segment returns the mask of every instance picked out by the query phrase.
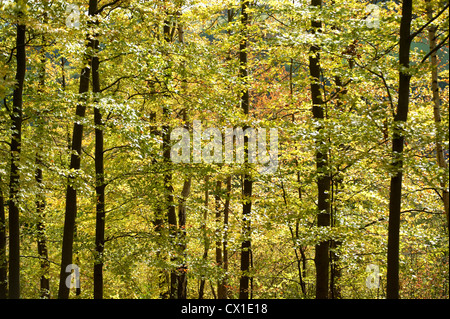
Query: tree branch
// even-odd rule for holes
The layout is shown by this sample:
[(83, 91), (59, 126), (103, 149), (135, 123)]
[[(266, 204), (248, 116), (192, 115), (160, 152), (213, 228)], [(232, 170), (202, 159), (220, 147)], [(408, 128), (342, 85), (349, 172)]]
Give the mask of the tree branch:
[(432, 55), (433, 53), (437, 51), (445, 45), (446, 40), (450, 39), (448, 34), (436, 47), (427, 54), (424, 57), (421, 61), (420, 64), (424, 63), (428, 57)]
[(106, 8), (110, 6), (112, 6), (118, 3), (121, 0), (115, 0), (111, 2), (104, 5), (98, 9), (95, 13), (95, 14), (99, 14), (100, 13)]
[(431, 19), (425, 24), (415, 32), (410, 35), (410, 41), (412, 41), (414, 37), (415, 37), (419, 34), (435, 20), (443, 13), (449, 8), (449, 4), (447, 4), (436, 16)]

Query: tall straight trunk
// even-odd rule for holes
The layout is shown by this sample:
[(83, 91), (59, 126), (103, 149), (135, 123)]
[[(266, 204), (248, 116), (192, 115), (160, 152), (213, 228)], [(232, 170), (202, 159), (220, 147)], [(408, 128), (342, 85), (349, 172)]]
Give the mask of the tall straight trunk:
[[(167, 218), (169, 230), (169, 240), (171, 248), (171, 259), (174, 260), (174, 239), (176, 238), (177, 228), (177, 220), (175, 207), (174, 202), (173, 190), (172, 181), (172, 174), (169, 167), (170, 163), (170, 138), (169, 125), (164, 125), (162, 129), (163, 142), (164, 154), (163, 152), (164, 161), (167, 166), (167, 172), (164, 177), (166, 207), (167, 211)], [(177, 283), (177, 275), (176, 270), (172, 270), (170, 276), (170, 288), (169, 299), (175, 299), (176, 295)], [(167, 120), (168, 111), (166, 107), (164, 107), (163, 111), (163, 115)]]
[[(169, 230), (169, 240), (171, 248), (171, 259), (175, 260), (173, 255), (175, 251), (174, 240), (176, 238), (177, 228), (177, 219), (173, 193), (172, 178), (172, 172), (170, 162), (171, 162), (170, 155), (170, 128), (168, 124), (164, 124), (162, 128), (163, 154), (163, 159), (166, 166), (166, 173), (164, 174), (165, 196), (167, 212), (167, 218)], [(177, 295), (176, 293), (177, 287), (177, 270), (172, 270), (170, 274), (170, 280), (169, 299), (175, 299)], [(167, 44), (172, 41), (170, 22), (165, 19), (163, 27), (163, 34), (164, 40)], [(170, 113), (167, 105), (163, 105), (162, 111), (163, 121), (168, 122)], [(165, 81), (168, 82), (170, 76), (166, 74), (165, 77)]]
[(35, 171), (35, 179), (37, 183), (39, 188), (39, 192), (36, 197), (36, 212), (38, 220), (37, 225), (37, 244), (38, 254), (40, 261), (41, 270), (40, 287), (40, 297), (43, 299), (50, 299), (50, 263), (48, 258), (48, 254), (47, 241), (45, 231), (45, 201), (42, 190), (43, 175), (42, 168), (40, 167), (43, 163), (41, 157), (38, 153), (36, 156), (36, 163), (37, 167)]
[(231, 189), (231, 181), (232, 177), (228, 176), (226, 180), (226, 197), (224, 207), (223, 230), (224, 228), (223, 235), (223, 256), (222, 267), (224, 271), (224, 276), (221, 284), (223, 292), (222, 298), (227, 300), (229, 294), (229, 290), (227, 289), (228, 275), (228, 233), (229, 215), (230, 211)]
[[(218, 289), (218, 298), (226, 299), (231, 297), (230, 290), (227, 289), (228, 275), (228, 228), (230, 208), (231, 194), (231, 186), (232, 176), (228, 175), (226, 179), (226, 196), (224, 205), (223, 218), (223, 247), (222, 251), (223, 255), (222, 262), (222, 267), (224, 272), (224, 276), (221, 281), (221, 289)], [(227, 9), (227, 20), (228, 24), (232, 23), (234, 15), (234, 9)], [(228, 54), (225, 58), (226, 61), (232, 61), (232, 53), (230, 49)], [(227, 30), (228, 36), (231, 36), (231, 28)], [(232, 143), (235, 143), (234, 139)]]
[[(101, 111), (97, 105), (94, 109), (95, 139), (95, 163), (96, 185), (95, 189), (96, 193), (96, 222), (95, 243), (96, 257), (94, 263), (94, 299), (103, 299), (103, 255), (105, 240), (105, 192), (104, 163), (104, 146), (103, 123)], [(94, 55), (92, 59), (92, 90), (94, 95), (100, 92), (99, 65), (100, 64), (98, 56), (99, 43), (98, 39), (94, 39), (93, 48), (94, 46)], [(97, 21), (95, 25), (99, 25)]]
[[(320, 60), (320, 47), (316, 45), (312, 45), (310, 49), (309, 66), (311, 81), (311, 86), (312, 108), (313, 118), (319, 121), (319, 124), (317, 128), (318, 136), (316, 140), (316, 162), (318, 195), (318, 204), (317, 227), (324, 227), (330, 226), (330, 200), (329, 196), (331, 183), (328, 168), (328, 157), (327, 140), (322, 136), (323, 125), (320, 123), (325, 118), (324, 111), (324, 103), (320, 86), (320, 77), (321, 73)], [(316, 285), (316, 299), (328, 299), (329, 257), (329, 244), (326, 239), (315, 246)], [(319, 32), (322, 25), (321, 21), (313, 20), (311, 23), (314, 33)], [(322, 5), (322, 0), (312, 0), (311, 5), (320, 8)]]
[[(42, 157), (40, 153), (41, 145), (38, 143), (38, 149), (36, 153), (36, 160), (35, 179), (38, 186), (38, 191), (36, 195), (35, 206), (36, 204), (37, 226), (37, 248), (40, 261), (41, 270), (40, 287), (40, 295), (41, 299), (50, 299), (50, 276), (49, 272), (50, 268), (48, 257), (47, 241), (45, 231), (45, 200), (43, 192), (43, 184)], [(38, 93), (44, 94), (45, 80), (45, 73), (46, 75), (45, 64), (46, 59), (44, 47), (42, 47), (40, 54), (39, 81)], [(38, 128), (38, 136), (40, 132), (40, 128), (44, 127), (44, 122), (40, 121)], [(45, 37), (42, 35), (42, 42), (45, 46)], [(44, 21), (47, 21), (47, 16), (45, 11), (44, 14)]]
[[(5, 210), (3, 193), (0, 188), (0, 299), (7, 299), (7, 266), (6, 245), (6, 227)], [(1, 176), (0, 177), (0, 184), (2, 183)]]
[[(222, 233), (223, 228), (221, 218), (221, 207), (220, 202), (221, 198), (220, 194), (221, 192), (222, 182), (219, 180), (217, 180), (216, 183), (215, 199), (216, 221), (216, 263), (217, 267), (222, 268), (223, 266), (223, 247), (222, 240), (223, 242)], [(225, 299), (226, 292), (223, 280), (219, 279), (217, 283), (217, 293), (218, 299)]]
[[(16, 48), (16, 64), (17, 66), (15, 79), (17, 83), (13, 93), (13, 108), (11, 116), (12, 126), (11, 125), (12, 134), (10, 147), (11, 157), (11, 168), (10, 172), (9, 197), (9, 299), (20, 299), (20, 235), (19, 212), (19, 201), (17, 197), (19, 190), (19, 175), (20, 173), (19, 162), (21, 150), (22, 128), (22, 117), (23, 95), (24, 80), (26, 69), (26, 55), (25, 40), (26, 27), (21, 20), (17, 25)], [(23, 12), (19, 10), (18, 15), (19, 20), (23, 18)]]
[(186, 241), (186, 216), (187, 218), (186, 209), (186, 200), (190, 193), (191, 186), (191, 182), (192, 178), (188, 177), (184, 182), (178, 209), (179, 233), (179, 239), (180, 255), (182, 259), (182, 263), (178, 270), (178, 289), (177, 291), (178, 299), (187, 299), (187, 266), (185, 261)]
[[(241, 247), (241, 272), (239, 292), (239, 299), (249, 299), (250, 264), (251, 252), (251, 221), (250, 223), (251, 211), (252, 181), (248, 171), (248, 136), (244, 136), (245, 158), (245, 164), (246, 168), (243, 178), (243, 189), (242, 193), (243, 201), (243, 241)], [(242, 38), (240, 42), (239, 53), (240, 71), (239, 76), (241, 81), (245, 87), (241, 93), (241, 107), (245, 115), (249, 115), (249, 100), (248, 77), (248, 51), (248, 35), (247, 28), (249, 21), (248, 11), (249, 5), (249, 0), (242, 0), (241, 7)]]
[[(202, 225), (204, 244), (204, 250), (202, 258), (206, 266), (209, 249), (210, 243), (209, 239), (207, 235), (207, 226), (206, 228), (207, 222), (208, 211), (209, 201), (209, 176), (206, 176), (205, 181), (205, 208), (203, 214), (203, 221)], [(204, 276), (203, 275), (200, 281), (199, 294), (199, 298), (197, 299), (203, 299), (204, 295), (205, 281), (206, 280)]]
[[(184, 181), (178, 208), (178, 239), (179, 241), (178, 246), (180, 250), (179, 253), (179, 258), (182, 260), (178, 270), (178, 277), (177, 275), (178, 284), (177, 293), (178, 299), (187, 299), (187, 277), (186, 250), (187, 246), (186, 239), (186, 220), (187, 218), (186, 201), (190, 193), (192, 177), (188, 176)], [(180, 43), (184, 45), (184, 30), (182, 24), (178, 24), (178, 39)], [(184, 107), (182, 111), (183, 121), (187, 130), (188, 128), (188, 110)], [(187, 81), (182, 78), (182, 91), (185, 92), (187, 87)], [(184, 78), (186, 67), (184, 62), (182, 62), (182, 69), (181, 73)]]
[[(66, 279), (70, 274), (66, 272), (66, 267), (73, 263), (73, 244), (76, 225), (77, 205), (77, 191), (74, 184), (75, 184), (76, 173), (69, 175), (69, 178), (66, 193), (66, 200), (64, 228), (61, 259), (60, 278), (58, 296), (59, 299), (69, 299), (70, 287), (66, 287)], [(85, 112), (86, 108), (85, 103), (85, 97), (80, 97), (80, 101), (76, 108), (76, 117), (80, 119), (74, 122), (71, 149), (70, 170), (77, 172), (80, 168), (80, 158), (83, 134), (83, 125), (81, 121), (85, 116)], [(85, 57), (86, 65), (82, 70), (80, 75), (79, 90), (80, 95), (87, 93), (89, 90), (89, 82), (92, 59), (92, 50), (94, 47), (94, 39), (88, 35), (87, 40), (88, 53)], [(89, 0), (89, 14), (91, 17), (97, 15), (97, 0)]]
[[(431, 76), (431, 85), (432, 93), (433, 111), (436, 133), (436, 138), (435, 142), (436, 146), (436, 157), (439, 167), (443, 169), (448, 169), (448, 165), (445, 160), (443, 151), (442, 140), (441, 116), (440, 107), (441, 102), (440, 100), (438, 82), (438, 65), (436, 49), (437, 44), (436, 41), (436, 26), (430, 26), (428, 33), (430, 52), (434, 52), (430, 55), (431, 69), (432, 67)], [(442, 197), (447, 223), (447, 228), (449, 228), (449, 193), (447, 188), (448, 180), (442, 179), (440, 185), (442, 189)], [(427, 0), (427, 14), (429, 19), (432, 19), (433, 10), (430, 0)]]
[(403, 160), (404, 133), (401, 127), (407, 120), (409, 104), (410, 79), (411, 77), (407, 72), (409, 67), (411, 38), (410, 33), (412, 14), (412, 0), (404, 0), (402, 6), (402, 15), (400, 27), (399, 54), (399, 61), (401, 68), (399, 74), (398, 103), (396, 113), (394, 119), (394, 125), (392, 145), (392, 154), (393, 158), (392, 167), (394, 174), (391, 178), (390, 185), (389, 210), (388, 244), (387, 265), (387, 299), (399, 299), (399, 247), (400, 221), (402, 186)]

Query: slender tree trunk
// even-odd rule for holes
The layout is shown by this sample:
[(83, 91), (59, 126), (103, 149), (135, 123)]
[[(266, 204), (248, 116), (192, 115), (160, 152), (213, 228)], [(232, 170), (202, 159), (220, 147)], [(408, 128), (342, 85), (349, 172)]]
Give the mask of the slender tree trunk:
[[(174, 247), (174, 239), (176, 238), (177, 228), (177, 220), (174, 202), (173, 194), (172, 179), (172, 175), (169, 167), (170, 163), (170, 138), (169, 125), (164, 125), (162, 130), (164, 149), (164, 162), (166, 163), (168, 172), (165, 174), (164, 179), (166, 197), (167, 211), (167, 217), (169, 228), (169, 241), (171, 245), (171, 257), (172, 261), (174, 258), (173, 254), (175, 253)], [(176, 270), (172, 270), (170, 276), (170, 290), (169, 299), (175, 299), (176, 295), (177, 283), (177, 275)], [(164, 107), (163, 114), (164, 118), (167, 119), (168, 111), (166, 107)]]
[[(318, 193), (318, 204), (317, 227), (324, 227), (330, 226), (330, 200), (329, 196), (330, 190), (330, 178), (328, 170), (328, 155), (327, 142), (321, 132), (323, 128), (321, 122), (325, 118), (324, 113), (324, 104), (321, 89), (319, 84), (321, 71), (320, 62), (320, 47), (316, 45), (312, 45), (310, 49), (309, 67), (311, 79), (311, 91), (313, 107), (312, 108), (313, 117), (320, 123), (317, 128), (318, 136), (316, 140), (316, 162)], [(329, 257), (329, 245), (328, 241), (323, 241), (316, 245), (315, 250), (316, 280), (316, 299), (328, 299)], [(322, 25), (321, 21), (313, 20), (311, 24), (314, 32), (319, 32)], [(317, 7), (322, 7), (322, 0), (312, 0), (311, 5)]]
[(407, 119), (409, 104), (409, 98), (410, 76), (407, 71), (409, 67), (411, 38), (410, 32), (412, 13), (412, 0), (404, 0), (402, 6), (402, 15), (400, 28), (399, 53), (399, 61), (401, 68), (399, 74), (398, 105), (394, 120), (394, 127), (392, 145), (392, 152), (393, 158), (392, 167), (394, 174), (391, 178), (390, 189), (388, 240), (387, 273), (387, 299), (399, 299), (399, 249), (400, 219), (402, 188), (403, 159), (404, 133), (401, 128), (402, 124), (406, 123)]
[(38, 153), (36, 156), (36, 163), (37, 167), (35, 173), (35, 179), (37, 183), (39, 188), (39, 192), (36, 197), (36, 212), (38, 220), (37, 225), (37, 243), (38, 253), (40, 260), (41, 271), (40, 286), (40, 297), (43, 299), (50, 299), (50, 273), (49, 275), (50, 265), (48, 255), (47, 243), (45, 231), (45, 200), (42, 191), (43, 174), (41, 166), (43, 161)]
[[(69, 175), (69, 179), (66, 194), (66, 202), (64, 228), (61, 259), (60, 278), (58, 296), (59, 299), (69, 299), (70, 288), (66, 286), (66, 279), (70, 274), (66, 272), (66, 267), (73, 263), (73, 247), (74, 235), (76, 226), (75, 222), (77, 213), (77, 191), (75, 187), (76, 172), (80, 169), (80, 158), (83, 134), (83, 123), (79, 120), (74, 123), (71, 149), (70, 170), (75, 172)], [(89, 91), (89, 82), (92, 60), (92, 53), (90, 52), (94, 47), (94, 39), (88, 35), (87, 56), (85, 57), (86, 65), (82, 70), (80, 75), (79, 90), (81, 96)], [(85, 116), (86, 105), (85, 97), (80, 97), (80, 102), (76, 108), (76, 117), (82, 120)], [(97, 0), (89, 0), (89, 14), (91, 17), (97, 15)]]
[[(95, 190), (96, 192), (96, 228), (95, 243), (96, 257), (94, 263), (94, 299), (103, 299), (103, 255), (105, 240), (105, 187), (106, 187), (104, 175), (104, 145), (103, 124), (102, 115), (99, 107), (97, 105), (94, 109), (95, 139), (95, 162), (96, 184)], [(100, 93), (99, 64), (98, 52), (99, 46), (99, 41), (94, 39), (93, 48), (94, 46), (94, 55), (92, 59), (92, 89), (94, 94)], [(98, 26), (98, 21), (94, 23)]]
[(222, 266), (225, 274), (222, 280), (223, 293), (222, 298), (226, 299), (230, 297), (229, 294), (230, 292), (227, 287), (228, 277), (228, 233), (229, 215), (230, 211), (231, 189), (231, 181), (232, 177), (228, 176), (226, 180), (226, 197), (224, 207), (224, 214), (223, 225), (224, 229), (223, 234), (223, 259)]
[[(170, 154), (170, 128), (168, 124), (164, 124), (162, 128), (163, 152), (163, 157), (166, 168), (166, 172), (164, 176), (165, 193), (167, 209), (167, 217), (169, 229), (169, 240), (171, 247), (171, 259), (174, 260), (174, 254), (176, 250), (174, 246), (174, 239), (176, 238), (177, 230), (177, 219), (175, 206), (174, 202), (172, 180), (172, 174)], [(175, 269), (170, 272), (170, 286), (169, 299), (175, 299), (177, 295), (176, 291), (177, 289), (177, 272)], [(170, 22), (167, 20), (164, 21), (163, 30), (164, 40), (167, 44), (172, 41)], [(167, 105), (164, 105), (162, 111), (163, 121), (169, 122), (169, 110)], [(165, 75), (165, 81), (169, 82), (169, 75)]]
[[(36, 213), (38, 221), (37, 224), (37, 248), (41, 267), (40, 290), (40, 297), (43, 299), (50, 299), (50, 276), (49, 272), (50, 268), (50, 264), (48, 258), (48, 253), (46, 236), (45, 231), (45, 200), (43, 192), (43, 172), (41, 167), (43, 163), (41, 154), (39, 153), (42, 146), (38, 143), (38, 149), (36, 153), (36, 160), (35, 179), (39, 189), (36, 195), (36, 199), (35, 203), (36, 207)], [(43, 46), (40, 53), (39, 84), (38, 91), (41, 95), (44, 94), (45, 80), (45, 76), (46, 72), (45, 65), (46, 60), (44, 47)], [(45, 122), (39, 119), (38, 128), (38, 137), (41, 132), (39, 128), (43, 128), (45, 126)], [(44, 36), (42, 36), (42, 42), (44, 46), (46, 42)], [(44, 14), (44, 21), (47, 21), (47, 16), (45, 11)], [(39, 112), (37, 116), (40, 116)]]
[[(7, 266), (6, 245), (6, 227), (5, 210), (3, 193), (0, 188), (0, 299), (7, 299)], [(0, 177), (0, 184), (2, 183), (1, 176)]]
[[(206, 266), (207, 261), (210, 244), (209, 237), (208, 239), (207, 232), (207, 226), (206, 228), (207, 222), (208, 211), (209, 201), (209, 176), (206, 176), (205, 181), (205, 207), (203, 215), (203, 222), (202, 226), (204, 241), (204, 252), (202, 258)], [(203, 275), (200, 282), (199, 295), (199, 299), (203, 299), (204, 295), (205, 281), (206, 280), (204, 276)]]
[[(223, 239), (222, 235), (223, 231), (223, 224), (221, 218), (221, 204), (220, 206), (221, 196), (220, 196), (222, 185), (222, 183), (219, 179), (216, 183), (216, 192), (215, 196), (216, 208), (215, 206), (216, 212), (216, 264), (218, 268), (223, 268), (223, 242), (222, 244)], [(218, 299), (226, 299), (226, 292), (223, 279), (219, 279), (217, 283), (217, 293)]]
[[(186, 201), (190, 193), (192, 177), (190, 177), (185, 178), (178, 209), (178, 238), (179, 242), (178, 245), (180, 249), (179, 256), (181, 260), (181, 264), (178, 270), (178, 274), (177, 278), (178, 282), (178, 289), (177, 291), (178, 299), (187, 299), (187, 277), (186, 250), (187, 245), (186, 240), (186, 220), (187, 216), (186, 205)], [(178, 23), (178, 39), (181, 44), (184, 44), (184, 30), (182, 25)], [(183, 108), (182, 112), (183, 120), (186, 130), (188, 127), (188, 118), (187, 109)], [(187, 87), (186, 79), (182, 78), (182, 91), (185, 92)], [(183, 62), (181, 66), (182, 70), (181, 73), (184, 78), (185, 74), (185, 63)]]
[[(11, 115), (12, 125), (12, 135), (10, 147), (11, 155), (11, 159), (10, 182), (9, 187), (10, 191), (9, 200), (9, 299), (20, 299), (20, 234), (19, 211), (19, 200), (17, 196), (19, 191), (19, 177), (20, 173), (19, 162), (21, 150), (22, 128), (22, 117), (23, 95), (24, 80), (26, 69), (26, 55), (25, 40), (26, 27), (21, 20), (17, 25), (16, 48), (16, 59), (17, 63), (16, 76), (16, 86), (13, 93), (13, 111)], [(23, 18), (23, 12), (19, 10), (18, 15), (19, 20)]]
[[(431, 68), (432, 68), (431, 75), (431, 85), (432, 93), (433, 111), (436, 133), (436, 138), (435, 142), (436, 146), (436, 157), (439, 167), (443, 169), (448, 169), (448, 165), (445, 160), (443, 151), (442, 140), (441, 116), (440, 107), (441, 102), (440, 100), (438, 82), (438, 69), (437, 52), (435, 50), (436, 46), (436, 26), (430, 26), (428, 33), (430, 51), (434, 51), (430, 56)], [(447, 187), (448, 181), (448, 177), (444, 177), (440, 183), (442, 190), (442, 197), (447, 223), (447, 228), (449, 228), (449, 193)], [(427, 14), (430, 21), (432, 18), (433, 11), (431, 1), (427, 0)]]
[[(241, 273), (239, 293), (239, 299), (249, 299), (250, 264), (251, 250), (251, 211), (252, 181), (248, 171), (248, 136), (244, 136), (245, 158), (245, 164), (246, 168), (243, 178), (243, 189), (242, 193), (243, 197), (243, 241), (241, 247)], [(241, 107), (245, 115), (249, 115), (249, 100), (248, 77), (248, 51), (248, 35), (247, 28), (249, 21), (248, 9), (249, 7), (249, 0), (242, 0), (241, 5), (241, 10), (242, 38), (240, 42), (239, 52), (240, 70), (239, 76), (245, 87), (241, 93)]]
[[(231, 291), (227, 288), (228, 278), (228, 228), (230, 208), (231, 194), (231, 186), (232, 176), (228, 175), (226, 179), (226, 196), (224, 205), (223, 222), (223, 254), (222, 265), (224, 272), (224, 276), (221, 282), (222, 287), (219, 296), (219, 300), (222, 296), (223, 299), (231, 298)], [(232, 23), (234, 15), (234, 9), (227, 9), (227, 20), (228, 24)], [(228, 54), (225, 58), (226, 61), (232, 61), (232, 53), (230, 49)], [(231, 36), (231, 28), (227, 30), (228, 36)], [(234, 138), (232, 143), (235, 143)]]
[(187, 267), (185, 259), (186, 243), (186, 216), (187, 218), (186, 209), (186, 201), (190, 193), (191, 186), (191, 182), (192, 178), (188, 177), (184, 182), (180, 200), (179, 205), (178, 215), (179, 227), (179, 240), (180, 254), (182, 261), (180, 268), (178, 270), (178, 299), (187, 299)]

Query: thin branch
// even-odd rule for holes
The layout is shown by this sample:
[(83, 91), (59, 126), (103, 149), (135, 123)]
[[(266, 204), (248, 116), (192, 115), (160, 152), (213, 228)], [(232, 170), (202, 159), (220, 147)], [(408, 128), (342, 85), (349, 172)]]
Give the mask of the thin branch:
[(104, 88), (99, 91), (102, 92), (110, 88), (119, 82), (123, 79), (131, 78), (135, 78), (137, 77), (133, 75), (131, 76), (124, 76), (119, 78), (109, 85)]
[(415, 32), (410, 35), (410, 41), (412, 41), (414, 37), (415, 37), (419, 34), (435, 20), (443, 13), (449, 8), (449, 4), (447, 4), (439, 13), (425, 24)]
[(52, 263), (58, 266), (59, 266), (61, 265), (57, 263), (52, 261), (47, 258), (40, 256), (34, 256), (24, 255), (20, 255), (20, 258), (32, 258), (44, 260), (50, 263)]
[(106, 8), (110, 6), (112, 6), (119, 2), (120, 1), (122, 0), (115, 0), (111, 2), (104, 5), (99, 9), (95, 12), (95, 14), (99, 14), (100, 13)]
[(130, 147), (130, 144), (125, 145), (117, 146), (109, 148), (103, 150), (103, 153), (105, 153), (113, 150), (122, 148), (126, 148)]
[(388, 96), (389, 101), (391, 106), (391, 108), (394, 112), (395, 108), (392, 96), (390, 92), (390, 89), (383, 74), (381, 73), (379, 74), (372, 70), (366, 66), (363, 66), (356, 62), (358, 66), (359, 66), (364, 69), (365, 69), (374, 75), (378, 77), (382, 80), (384, 86), (385, 86)]
[(427, 54), (424, 57), (421, 61), (420, 64), (424, 63), (428, 57), (432, 55), (432, 54), (440, 49), (446, 44), (445, 42), (449, 39), (449, 35), (447, 35), (436, 47)]

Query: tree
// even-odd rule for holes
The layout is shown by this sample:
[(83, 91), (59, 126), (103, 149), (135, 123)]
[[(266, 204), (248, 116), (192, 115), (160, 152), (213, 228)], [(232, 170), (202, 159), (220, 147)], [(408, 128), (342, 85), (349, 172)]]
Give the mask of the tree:
[[(72, 264), (73, 259), (73, 244), (77, 211), (77, 192), (75, 182), (77, 173), (80, 168), (80, 159), (83, 135), (83, 123), (79, 121), (85, 117), (86, 105), (86, 94), (89, 90), (89, 83), (93, 55), (94, 44), (95, 40), (89, 33), (87, 36), (87, 50), (84, 59), (85, 66), (80, 73), (79, 90), (80, 100), (76, 108), (76, 116), (80, 119), (74, 125), (72, 138), (70, 166), (69, 165), (70, 173), (66, 193), (66, 203), (64, 227), (63, 244), (62, 248), (58, 298), (65, 299), (69, 298), (70, 289), (66, 284), (66, 279), (68, 275), (66, 272), (66, 267)], [(98, 13), (98, 0), (89, 0), (89, 17), (95, 17)], [(88, 24), (92, 27), (92, 21)]]
[[(248, 143), (249, 136), (244, 136), (244, 147), (246, 155), (246, 161), (244, 164), (245, 169), (243, 177), (243, 188), (242, 192), (243, 204), (243, 227), (242, 231), (243, 237), (243, 241), (241, 247), (241, 270), (242, 274), (240, 279), (239, 298), (242, 299), (248, 299), (249, 297), (250, 262), (251, 256), (251, 227), (252, 185), (252, 179), (249, 173), (248, 160)], [(250, 101), (249, 97), (248, 78), (248, 67), (247, 63), (248, 57), (248, 39), (249, 7), (250, 2), (247, 0), (242, 0), (241, 5), (241, 38), (239, 48), (239, 62), (240, 68), (239, 77), (244, 87), (241, 93), (241, 108), (245, 116), (249, 114), (249, 106)], [(246, 126), (244, 130), (248, 127)]]
[(394, 120), (394, 129), (392, 142), (392, 146), (393, 164), (392, 162), (393, 173), (390, 184), (389, 207), (389, 220), (387, 274), (387, 298), (394, 299), (399, 298), (399, 246), (400, 224), (401, 200), (402, 191), (403, 161), (404, 134), (402, 131), (401, 125), (407, 121), (409, 102), (409, 88), (411, 75), (408, 72), (410, 57), (410, 53), (411, 37), (410, 33), (412, 16), (412, 1), (407, 0), (402, 3), (402, 15), (400, 27), (399, 54), (399, 62), (401, 69), (399, 73), (399, 91), (397, 108)]
[(389, 206), (389, 220), (388, 243), (387, 268), (387, 287), (386, 296), (390, 299), (399, 299), (399, 253), (400, 231), (400, 219), (402, 199), (402, 182), (404, 167), (403, 153), (404, 149), (405, 137), (404, 126), (407, 121), (410, 99), (410, 82), (412, 75), (410, 69), (410, 47), (413, 40), (419, 34), (448, 8), (448, 4), (434, 17), (431, 18), (417, 30), (411, 34), (411, 26), (413, 6), (411, 1), (404, 1), (402, 5), (402, 16), (400, 25), (399, 54), (399, 61), (400, 69), (399, 73), (398, 100), (396, 112), (394, 117), (392, 145), (392, 175), (390, 183)]
[[(0, 189), (0, 299), (7, 299), (7, 265), (6, 246), (7, 242), (6, 237), (6, 226), (5, 209), (3, 193)], [(1, 178), (0, 181), (1, 184)]]
[(18, 195), (20, 188), (20, 170), (19, 163), (21, 150), (23, 110), (22, 111), (23, 99), (23, 92), (26, 67), (26, 26), (23, 20), (26, 3), (25, 1), (17, 1), (17, 20), (16, 53), (16, 85), (13, 95), (13, 105), (11, 117), (12, 125), (11, 129), (12, 133), (10, 146), (11, 158), (11, 163), (9, 191), (9, 298), (14, 299), (20, 298), (20, 234), (19, 211), (19, 199)]
[[(38, 186), (38, 192), (36, 195), (36, 214), (38, 219), (36, 227), (37, 227), (37, 245), (38, 255), (40, 259), (41, 269), (42, 272), (40, 281), (41, 299), (50, 299), (50, 276), (49, 272), (50, 268), (50, 263), (48, 257), (47, 241), (45, 231), (45, 199), (43, 181), (43, 164), (41, 150), (37, 150), (36, 155), (36, 160), (35, 179)], [(45, 49), (41, 48), (40, 56), (39, 85), (38, 91), (41, 95), (44, 93), (46, 69), (45, 66), (46, 59), (45, 54)], [(42, 131), (45, 122), (42, 115), (38, 114), (39, 129), (37, 131)], [(42, 36), (42, 46), (46, 45), (45, 36)], [(44, 20), (47, 20), (45, 16), (44, 14)]]
[[(313, 118), (318, 121), (317, 129), (318, 137), (316, 141), (316, 159), (318, 198), (318, 204), (317, 227), (326, 227), (330, 225), (330, 178), (328, 170), (328, 151), (326, 147), (327, 142), (323, 135), (324, 128), (321, 123), (325, 119), (324, 110), (324, 103), (320, 86), (321, 71), (320, 62), (320, 47), (317, 45), (312, 45), (310, 50), (309, 65), (311, 80), (311, 93)], [(323, 240), (316, 247), (315, 257), (316, 271), (316, 299), (328, 299), (329, 257), (329, 244), (327, 240)], [(310, 22), (313, 29), (313, 33), (320, 33), (322, 25), (321, 21), (315, 19)], [(322, 0), (312, 0), (312, 6), (320, 8), (322, 5)]]
[[(442, 143), (442, 136), (441, 113), (440, 108), (441, 100), (439, 95), (438, 76), (438, 72), (437, 51), (439, 47), (437, 43), (437, 36), (436, 32), (438, 27), (434, 25), (430, 25), (428, 32), (428, 37), (430, 53), (431, 75), (431, 84), (434, 120), (436, 128), (436, 156), (437, 162), (440, 168), (448, 170), (448, 165), (445, 160)], [(442, 199), (447, 220), (447, 227), (450, 227), (449, 220), (449, 200), (448, 181), (442, 179), (440, 183), (442, 190)], [(426, 1), (427, 16), (429, 20), (433, 20), (433, 8), (430, 0)], [(440, 45), (444, 45), (442, 41)]]
[[(105, 186), (106, 188), (104, 170), (104, 140), (103, 125), (104, 125), (100, 108), (97, 105), (94, 109), (95, 139), (95, 169), (96, 183), (95, 187), (96, 195), (96, 229), (95, 248), (97, 255), (94, 264), (94, 299), (103, 299), (103, 255), (105, 240), (105, 220), (106, 216), (105, 211)], [(100, 64), (98, 55), (99, 45), (98, 34), (94, 34), (93, 47), (94, 53), (92, 59), (92, 90), (94, 95), (101, 93), (100, 86), (100, 81), (99, 70)], [(94, 23), (98, 28), (98, 20)]]

